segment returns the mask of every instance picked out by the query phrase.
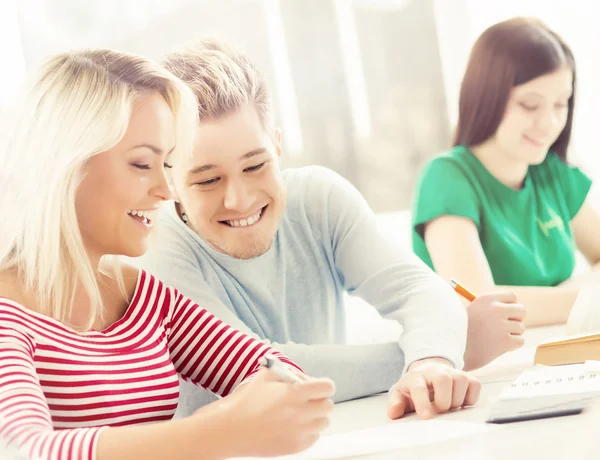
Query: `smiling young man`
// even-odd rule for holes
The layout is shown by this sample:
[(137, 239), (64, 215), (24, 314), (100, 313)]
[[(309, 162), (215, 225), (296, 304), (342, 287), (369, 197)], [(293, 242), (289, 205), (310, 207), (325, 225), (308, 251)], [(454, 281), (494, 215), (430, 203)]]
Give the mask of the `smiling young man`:
[[(453, 291), (412, 253), (384, 239), (377, 230), (374, 214), (358, 191), (338, 174), (319, 166), (280, 170), (281, 132), (273, 126), (270, 98), (266, 86), (246, 56), (215, 42), (203, 42), (168, 56), (165, 66), (196, 92), (201, 122), (194, 151), (187, 157), (173, 158), (172, 180), (176, 201), (166, 206), (154, 246), (144, 261), (144, 266), (235, 328), (272, 343), (312, 375), (332, 377), (337, 386), (337, 402), (389, 390), (392, 386), (388, 414), (395, 419), (414, 409), (423, 417), (477, 402), (480, 384), (462, 371), (467, 328), (465, 309)], [(398, 320), (405, 330), (398, 341), (363, 345), (346, 345), (344, 297), (345, 292), (361, 297), (375, 307), (382, 317)], [(188, 414), (207, 400), (197, 390), (183, 384), (179, 413)], [(480, 308), (501, 304), (501, 295), (480, 297), (472, 306)]]

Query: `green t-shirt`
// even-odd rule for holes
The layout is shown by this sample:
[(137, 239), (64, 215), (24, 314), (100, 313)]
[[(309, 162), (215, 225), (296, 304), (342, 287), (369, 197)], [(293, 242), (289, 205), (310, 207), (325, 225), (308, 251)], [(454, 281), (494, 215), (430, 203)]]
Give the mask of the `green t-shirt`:
[(583, 204), (591, 185), (591, 180), (577, 168), (565, 164), (551, 151), (541, 164), (529, 167), (523, 188), (517, 191), (504, 185), (493, 176), (469, 149), (463, 146), (457, 146), (447, 153), (434, 159), (426, 165), (419, 179), (413, 206), (413, 221), (412, 238), (413, 250), (425, 263), (434, 268), (424, 240), (424, 224), (442, 215), (453, 215), (471, 219), (477, 227), (481, 243), (497, 285), (554, 286), (569, 278), (575, 265), (575, 245), (570, 226), (570, 222)]

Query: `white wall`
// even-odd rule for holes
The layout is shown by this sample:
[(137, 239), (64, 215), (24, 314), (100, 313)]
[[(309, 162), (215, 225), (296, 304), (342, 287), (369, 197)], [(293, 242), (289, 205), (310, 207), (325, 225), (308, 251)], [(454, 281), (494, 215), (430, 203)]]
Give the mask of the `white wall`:
[(25, 65), (21, 43), (20, 33), (18, 21), (16, 0), (3, 0), (0, 6), (0, 56), (2, 56), (2, 72), (0, 72), (0, 114), (2, 109), (13, 101), (15, 95), (20, 87), (25, 76)]
[[(493, 23), (518, 15), (537, 16), (559, 32), (571, 46), (577, 59), (578, 71), (578, 89), (572, 149), (572, 159), (581, 165), (593, 178), (600, 178), (600, 140), (596, 134), (598, 122), (596, 107), (600, 100), (600, 54), (597, 50), (600, 39), (600, 28), (597, 24), (597, 19), (600, 15), (600, 1), (594, 0), (434, 0), (440, 54), (450, 121), (453, 126), (456, 122), (459, 86), (471, 46), (479, 34)], [(17, 4), (33, 6), (38, 3), (50, 8), (50, 2), (27, 0), (1, 0), (0, 5), (0, 54), (3, 59), (3, 70), (0, 74), (0, 115), (5, 106), (12, 101), (25, 76), (25, 66), (17, 13)], [(172, 45), (153, 30), (153, 38), (140, 34), (138, 43), (129, 43), (137, 51), (148, 51), (149, 46), (158, 54), (165, 50), (160, 47), (171, 49)], [(144, 7), (133, 11), (123, 11), (127, 16), (138, 15), (141, 22), (149, 19), (141, 13), (166, 13), (164, 4), (158, 0), (142, 0)], [(243, 7), (247, 2), (238, 0), (229, 5), (229, 13), (218, 18), (229, 17), (235, 30), (235, 17), (242, 16)], [(101, 11), (116, 5), (118, 0), (92, 3)], [(187, 17), (176, 19), (182, 24), (189, 26)], [(35, 13), (36, 8), (28, 8), (29, 16)], [(37, 12), (45, 17), (44, 11), (38, 6)], [(597, 193), (600, 202), (600, 186)], [(85, 45), (94, 45), (83, 40)], [(224, 12), (228, 7), (220, 7)], [(171, 7), (178, 1), (173, 0)], [(98, 21), (103, 21), (99, 14)]]

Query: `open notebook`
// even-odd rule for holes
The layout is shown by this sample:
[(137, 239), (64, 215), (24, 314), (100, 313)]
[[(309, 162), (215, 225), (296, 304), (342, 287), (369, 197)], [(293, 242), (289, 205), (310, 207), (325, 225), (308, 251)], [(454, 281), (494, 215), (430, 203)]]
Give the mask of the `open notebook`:
[(561, 366), (548, 366), (538, 365), (524, 372), (496, 398), (492, 399), (488, 422), (501, 423), (580, 413), (596, 397), (600, 395), (600, 361), (588, 361), (584, 363)]

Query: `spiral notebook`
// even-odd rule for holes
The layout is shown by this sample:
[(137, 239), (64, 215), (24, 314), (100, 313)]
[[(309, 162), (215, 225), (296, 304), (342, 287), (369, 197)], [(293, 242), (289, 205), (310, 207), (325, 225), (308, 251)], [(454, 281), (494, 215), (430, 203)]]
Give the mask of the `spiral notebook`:
[(490, 413), (487, 421), (491, 423), (500, 423), (566, 415), (577, 414), (590, 404), (593, 399), (600, 395), (600, 361), (586, 361), (585, 363), (561, 366), (548, 366), (538, 365), (524, 372), (496, 398), (492, 399)]

